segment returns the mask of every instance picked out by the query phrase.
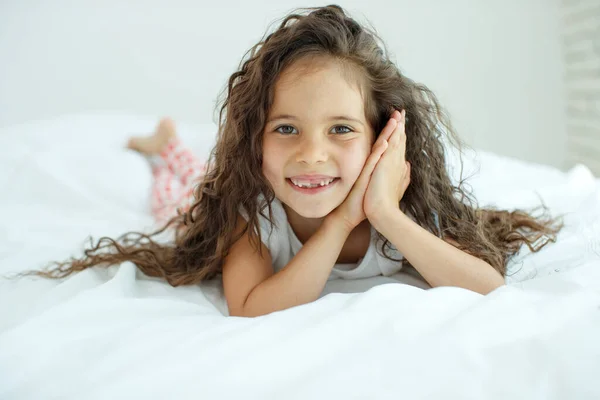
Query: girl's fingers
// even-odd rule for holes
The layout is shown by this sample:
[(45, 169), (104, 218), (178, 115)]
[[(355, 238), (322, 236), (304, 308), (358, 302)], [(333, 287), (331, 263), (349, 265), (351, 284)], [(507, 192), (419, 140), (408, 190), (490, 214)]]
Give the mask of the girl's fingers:
[(368, 178), (371, 174), (375, 168), (379, 160), (385, 151), (388, 147), (388, 143), (387, 140), (383, 140), (378, 146), (371, 154), (367, 160), (363, 169), (361, 176), (364, 175)]
[(411, 169), (410, 161), (409, 163), (407, 160), (406, 165), (406, 170), (403, 184), (402, 185), (402, 192), (404, 193), (407, 189), (410, 183)]
[(373, 146), (373, 149), (384, 141), (388, 141), (390, 137), (393, 133), (398, 123), (396, 119), (390, 118), (385, 126), (382, 130), (377, 140)]
[(388, 143), (386, 139), (381, 141), (378, 140), (378, 142), (366, 162), (360, 175), (355, 184), (355, 187), (362, 188), (364, 187), (365, 191), (368, 184), (371, 176), (378, 162), (385, 151), (388, 147)]
[(394, 146), (394, 147), (402, 143), (406, 139), (405, 130), (405, 113), (404, 109), (401, 114), (397, 110), (393, 113), (399, 116), (399, 121), (397, 121), (397, 125), (391, 136), (389, 140), (390, 144)]
[[(399, 111), (395, 109), (386, 125), (382, 130), (377, 140), (387, 140), (389, 143), (392, 136), (399, 130), (403, 135), (405, 131), (406, 115), (406, 110)], [(373, 147), (374, 147), (378, 144), (376, 142)]]

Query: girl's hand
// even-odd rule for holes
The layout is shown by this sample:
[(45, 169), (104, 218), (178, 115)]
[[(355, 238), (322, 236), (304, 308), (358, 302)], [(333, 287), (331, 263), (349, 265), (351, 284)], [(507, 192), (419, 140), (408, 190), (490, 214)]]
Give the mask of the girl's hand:
[(391, 117), (372, 147), (372, 151), (364, 165), (361, 173), (343, 203), (330, 213), (326, 218), (329, 219), (337, 220), (342, 222), (349, 232), (367, 218), (364, 208), (364, 200), (366, 191), (372, 174), (380, 158), (388, 147), (388, 140), (397, 127), (397, 120)]
[(399, 203), (410, 183), (410, 163), (405, 160), (406, 143), (405, 124), (406, 119), (404, 109), (401, 113), (396, 110), (391, 116), (397, 121), (396, 128), (389, 139), (389, 143), (384, 153), (380, 158), (371, 176), (364, 198), (364, 210), (367, 217), (370, 221), (376, 220), (379, 215), (399, 210)]

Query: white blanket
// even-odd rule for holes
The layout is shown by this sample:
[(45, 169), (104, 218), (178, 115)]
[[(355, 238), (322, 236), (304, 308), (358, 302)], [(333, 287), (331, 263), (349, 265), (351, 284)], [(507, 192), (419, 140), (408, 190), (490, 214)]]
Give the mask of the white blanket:
[[(481, 170), (471, 181), (480, 203), (509, 207), (536, 206), (540, 195), (554, 212), (566, 213), (567, 226), (557, 241), (534, 255), (524, 250), (511, 262), (509, 284), (486, 296), (456, 288), (438, 288), (426, 291), (402, 284), (385, 284), (359, 294), (330, 294), (313, 303), (254, 319), (224, 317), (225, 305), (218, 280), (198, 286), (173, 288), (161, 280), (145, 277), (131, 264), (86, 270), (62, 281), (26, 278), (0, 282), (0, 399), (217, 399), (395, 398), (494, 399), (600, 399), (600, 221), (600, 184), (582, 164), (566, 172), (480, 152), (478, 159), (468, 158), (466, 170)], [(47, 261), (78, 255), (87, 235), (114, 237), (126, 231), (149, 229), (152, 222), (148, 214), (149, 166), (139, 155), (121, 149), (128, 134), (152, 129), (155, 119), (125, 116), (79, 115), (0, 129), (0, 219), (0, 274), (42, 267)], [(204, 155), (213, 139), (213, 125), (181, 128), (183, 137)]]

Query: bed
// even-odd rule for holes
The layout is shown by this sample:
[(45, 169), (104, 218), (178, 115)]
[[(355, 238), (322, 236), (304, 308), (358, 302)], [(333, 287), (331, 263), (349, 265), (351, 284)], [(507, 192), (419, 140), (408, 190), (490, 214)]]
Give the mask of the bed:
[[(329, 293), (313, 303), (253, 319), (229, 317), (218, 279), (195, 286), (173, 288), (161, 280), (144, 276), (130, 263), (87, 270), (60, 281), (31, 278), (0, 280), (0, 399), (216, 399), (396, 398), (493, 399), (600, 399), (600, 201), (600, 181), (582, 164), (565, 172), (549, 167), (520, 161), (482, 151), (466, 153), (465, 170), (480, 204), (507, 207), (535, 207), (542, 200), (555, 213), (564, 213), (566, 225), (557, 242), (532, 255), (524, 248), (510, 263), (507, 284), (486, 297), (463, 289), (446, 287), (427, 290), (400, 284), (384, 284), (359, 293)], [(127, 135), (151, 131), (157, 117), (99, 113), (71, 115), (0, 128), (0, 157), (1, 217), (0, 274), (42, 267), (47, 262), (78, 254), (88, 237), (115, 236), (130, 230), (151, 229), (148, 198), (151, 182), (149, 165), (138, 155), (123, 148)], [(204, 157), (214, 140), (215, 125), (178, 124), (182, 138)], [(456, 154), (449, 154), (449, 168), (456, 172)]]

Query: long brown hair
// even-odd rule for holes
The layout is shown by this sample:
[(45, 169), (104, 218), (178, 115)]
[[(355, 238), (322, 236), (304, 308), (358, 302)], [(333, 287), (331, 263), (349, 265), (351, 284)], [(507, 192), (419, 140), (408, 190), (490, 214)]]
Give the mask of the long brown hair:
[[(195, 189), (193, 206), (186, 212), (180, 212), (158, 231), (148, 234), (131, 231), (116, 239), (103, 237), (84, 251), (83, 257), (52, 264), (45, 271), (30, 271), (25, 273), (52, 278), (60, 278), (93, 266), (108, 265), (131, 261), (146, 275), (165, 278), (172, 286), (192, 284), (215, 277), (221, 272), (223, 261), (234, 242), (247, 232), (255, 248), (260, 249), (259, 213), (270, 219), (274, 192), (262, 172), (262, 136), (276, 81), (282, 71), (303, 57), (328, 57), (359, 72), (361, 78), (367, 118), (374, 132), (379, 133), (394, 109), (406, 109), (407, 127), (406, 159), (412, 164), (411, 182), (399, 206), (410, 212), (417, 222), (431, 231), (455, 241), (461, 249), (487, 262), (504, 275), (507, 262), (524, 243), (534, 252), (554, 239), (561, 226), (557, 219), (533, 215), (523, 210), (509, 211), (479, 208), (464, 187), (464, 179), (454, 185), (447, 171), (444, 142), (459, 148), (463, 146), (433, 93), (426, 87), (404, 76), (390, 59), (385, 45), (373, 31), (356, 23), (340, 6), (331, 6), (298, 11), (285, 17), (275, 31), (267, 35), (246, 53), (238, 71), (232, 74), (222, 94), (217, 142), (208, 159), (210, 168)], [(249, 217), (242, 233), (234, 234), (240, 210)], [(158, 236), (173, 227), (174, 241), (159, 244)], [(390, 244), (381, 236), (382, 251)], [(439, 216), (439, 230), (435, 223), (433, 211)]]

